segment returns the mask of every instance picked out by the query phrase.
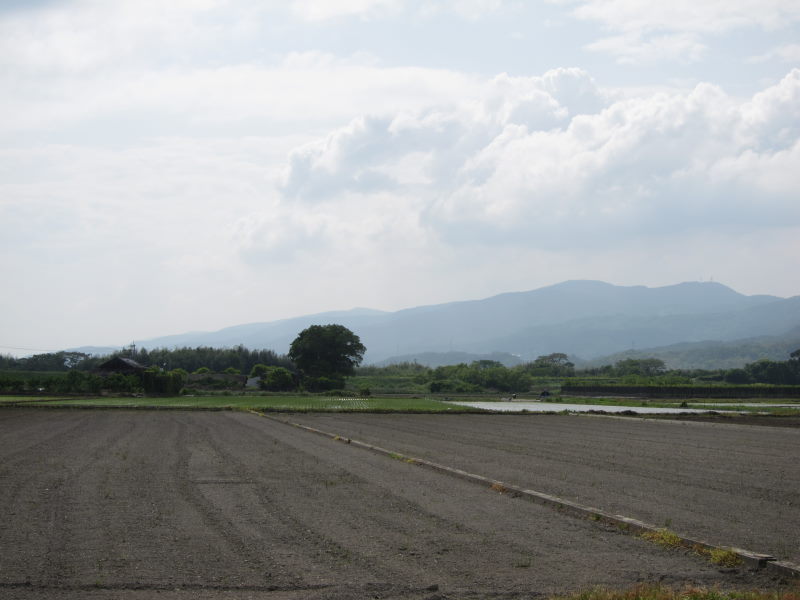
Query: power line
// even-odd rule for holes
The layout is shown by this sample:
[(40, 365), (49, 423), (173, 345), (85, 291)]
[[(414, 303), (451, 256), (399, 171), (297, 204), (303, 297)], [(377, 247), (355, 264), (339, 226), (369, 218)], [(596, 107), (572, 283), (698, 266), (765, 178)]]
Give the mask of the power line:
[(38, 352), (58, 352), (58, 350), (35, 348), (20, 347), (0, 345), (0, 348), (5, 349), (22, 350)]

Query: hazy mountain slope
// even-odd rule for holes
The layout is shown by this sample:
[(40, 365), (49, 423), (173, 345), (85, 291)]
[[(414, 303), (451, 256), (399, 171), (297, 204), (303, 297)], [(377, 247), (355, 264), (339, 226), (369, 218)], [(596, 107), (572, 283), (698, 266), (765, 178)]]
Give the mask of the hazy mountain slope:
[[(509, 336), (489, 341), (491, 347), (528, 357), (556, 351), (575, 355), (587, 359), (635, 348), (665, 346), (682, 342), (725, 341), (768, 335), (781, 335), (800, 324), (800, 296), (784, 300), (776, 300), (740, 310), (699, 314), (674, 314), (646, 316), (619, 314), (598, 318), (592, 317), (544, 326), (525, 328)], [(465, 350), (474, 350), (467, 346)]]
[(734, 368), (763, 359), (778, 361), (787, 360), (791, 352), (800, 348), (800, 327), (782, 336), (767, 336), (735, 340), (726, 342), (710, 341), (676, 344), (668, 346), (625, 351), (601, 357), (582, 363), (581, 367), (606, 365), (630, 358), (658, 358), (664, 361), (668, 368), (687, 369), (697, 368), (713, 370)]
[(300, 331), (311, 325), (320, 324), (340, 323), (353, 330), (361, 329), (372, 320), (388, 313), (369, 309), (360, 308), (347, 311), (335, 311), (269, 322), (247, 324), (229, 327), (213, 332), (193, 332), (150, 339), (139, 344), (148, 348), (160, 347), (197, 346), (229, 347), (241, 344), (247, 347), (272, 349), (279, 353), (286, 353), (291, 342)]
[[(477, 353), (498, 351), (515, 353), (528, 358), (555, 351), (574, 353), (587, 358), (629, 348), (633, 339), (637, 345), (662, 345), (681, 341), (708, 316), (715, 313), (753, 309), (778, 302), (779, 298), (767, 296), (747, 297), (716, 283), (689, 283), (664, 288), (620, 287), (600, 282), (573, 281), (533, 291), (496, 296), (485, 300), (447, 304), (395, 313), (366, 326), (359, 333), (367, 346), (371, 361), (387, 356), (425, 351), (444, 352), (455, 350)], [(683, 314), (696, 317), (692, 324), (675, 328)]]
[(504, 366), (511, 367), (521, 364), (523, 361), (518, 357), (508, 353), (497, 353), (477, 354), (453, 351), (455, 352), (424, 352), (407, 355), (395, 356), (390, 357), (378, 363), (378, 366), (382, 366), (407, 362), (413, 362), (433, 368), (441, 366), (460, 364), (459, 363), (469, 364), (475, 361), (484, 360), (491, 360), (502, 363)]
[(366, 362), (378, 362), (392, 356), (458, 351), (479, 354), (510, 352), (527, 359), (551, 352), (566, 352), (587, 359), (636, 347), (649, 347), (704, 340), (728, 340), (767, 335), (779, 335), (800, 324), (800, 297), (786, 300), (772, 296), (745, 296), (719, 283), (695, 282), (657, 288), (616, 286), (598, 281), (570, 281), (532, 291), (501, 294), (487, 299), (418, 307), (392, 312), (383, 312), (366, 309), (324, 313), (265, 323), (257, 323), (226, 328), (216, 332), (192, 333), (153, 339), (139, 343), (145, 347), (198, 345), (227, 346), (242, 344), (248, 347), (272, 349), (284, 354), (297, 333), (311, 324), (339, 323), (355, 331), (367, 348)]

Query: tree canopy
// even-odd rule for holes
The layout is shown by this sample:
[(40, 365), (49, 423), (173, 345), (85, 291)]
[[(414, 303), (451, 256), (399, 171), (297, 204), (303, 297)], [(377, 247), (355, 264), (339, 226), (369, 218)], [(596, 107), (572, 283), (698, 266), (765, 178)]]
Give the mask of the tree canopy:
[(291, 345), (288, 356), (294, 363), (307, 376), (315, 378), (323, 377), (330, 378), (338, 378), (353, 374), (355, 367), (361, 363), (366, 349), (357, 335), (344, 326), (336, 324), (327, 325), (313, 325), (300, 332)]

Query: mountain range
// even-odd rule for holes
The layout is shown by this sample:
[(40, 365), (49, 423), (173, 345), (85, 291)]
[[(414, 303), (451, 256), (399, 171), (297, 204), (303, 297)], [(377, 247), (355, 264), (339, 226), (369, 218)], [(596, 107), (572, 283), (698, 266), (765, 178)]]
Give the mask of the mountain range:
[(141, 347), (228, 346), (242, 345), (252, 348), (265, 348), (283, 354), (300, 331), (312, 324), (340, 323), (354, 331), (366, 347), (365, 364), (391, 361), (393, 357), (418, 358), (420, 362), (442, 362), (435, 356), (452, 352), (463, 356), (503, 354), (524, 362), (552, 352), (564, 352), (580, 362), (597, 360), (608, 355), (649, 352), (648, 356), (656, 356), (667, 346), (684, 355), (696, 343), (708, 353), (709, 344), (732, 347), (743, 343), (771, 349), (778, 341), (789, 347), (796, 341), (800, 347), (800, 296), (786, 298), (764, 295), (747, 296), (717, 282), (689, 282), (664, 287), (618, 286), (598, 281), (579, 280), (562, 283), (525, 292), (506, 293), (483, 299), (416, 307), (390, 312), (361, 308), (345, 311), (329, 312), (269, 322), (239, 325), (212, 332), (194, 332), (139, 341)]

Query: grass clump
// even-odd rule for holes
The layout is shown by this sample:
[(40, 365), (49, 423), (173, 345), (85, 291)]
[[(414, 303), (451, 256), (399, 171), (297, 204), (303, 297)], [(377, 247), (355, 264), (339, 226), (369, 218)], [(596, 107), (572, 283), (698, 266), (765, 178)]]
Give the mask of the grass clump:
[(740, 566), (743, 562), (742, 558), (736, 553), (731, 550), (723, 549), (713, 549), (708, 552), (709, 559), (712, 563), (729, 568), (734, 568)]
[(663, 528), (656, 531), (649, 531), (642, 534), (641, 537), (647, 540), (666, 548), (676, 548), (683, 545), (681, 538), (676, 533), (664, 528)]

